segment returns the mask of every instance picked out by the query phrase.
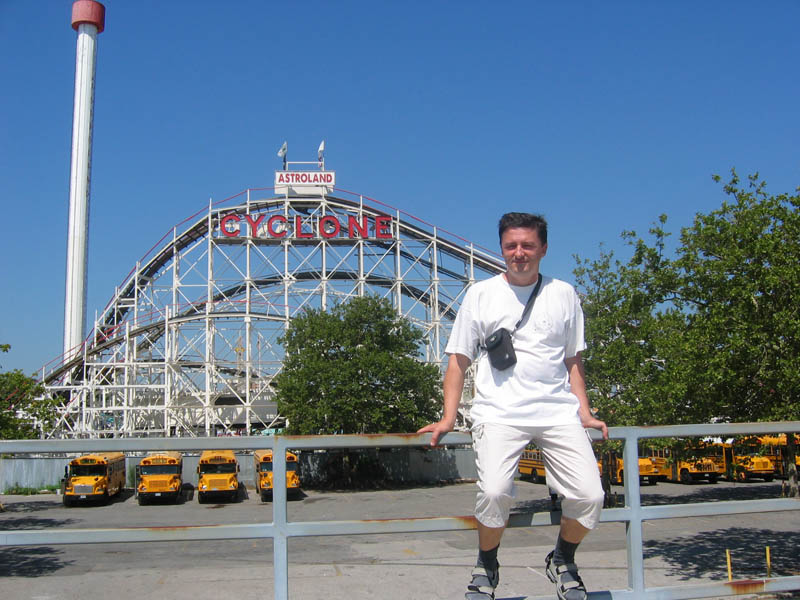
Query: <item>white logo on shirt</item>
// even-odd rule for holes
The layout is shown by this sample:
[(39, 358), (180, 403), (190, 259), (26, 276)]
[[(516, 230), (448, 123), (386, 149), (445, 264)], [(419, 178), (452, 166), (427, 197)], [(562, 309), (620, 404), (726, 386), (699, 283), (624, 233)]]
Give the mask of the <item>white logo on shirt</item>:
[(535, 328), (539, 331), (544, 332), (548, 332), (552, 330), (552, 323), (548, 316), (549, 315), (540, 315), (535, 318), (534, 323)]

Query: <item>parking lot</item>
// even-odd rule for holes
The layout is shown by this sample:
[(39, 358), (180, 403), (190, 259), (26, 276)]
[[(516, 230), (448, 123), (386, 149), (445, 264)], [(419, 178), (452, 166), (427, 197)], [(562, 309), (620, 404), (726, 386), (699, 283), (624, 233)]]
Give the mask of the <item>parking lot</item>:
[[(118, 600), (149, 598), (272, 598), (272, 540), (258, 539), (221, 542), (178, 542), (122, 544), (92, 544), (37, 547), (0, 547), (0, 575), (3, 579), (3, 597), (18, 599), (83, 598), (100, 590)], [(409, 534), (293, 538), (289, 540), (290, 598), (372, 598), (380, 584), (381, 598), (463, 598), (463, 589), (476, 553), (476, 535), (474, 530)], [(644, 523), (646, 579), (648, 587), (727, 578), (725, 550), (731, 550), (734, 578), (766, 577), (765, 547), (770, 546), (773, 575), (800, 574), (797, 538), (800, 527), (800, 511), (653, 521)], [(106, 505), (64, 508), (58, 495), (0, 496), (6, 512), (0, 513), (0, 529), (159, 527), (270, 522), (273, 509), (251, 489), (238, 503), (199, 504), (191, 489), (179, 504), (139, 506), (129, 489)], [(351, 520), (469, 515), (473, 510), (475, 483), (371, 491), (307, 491), (287, 505), (291, 521)], [(509, 529), (499, 552), (503, 572), (497, 598), (515, 599), (553, 597), (552, 587), (542, 572), (541, 564), (557, 533), (554, 526)], [(580, 547), (577, 557), (590, 590), (627, 588), (625, 525), (605, 522)], [(667, 483), (642, 487), (643, 504), (657, 504), (780, 497), (781, 482), (724, 483), (687, 485)], [(549, 511), (550, 501), (545, 485), (519, 481), (515, 511)]]

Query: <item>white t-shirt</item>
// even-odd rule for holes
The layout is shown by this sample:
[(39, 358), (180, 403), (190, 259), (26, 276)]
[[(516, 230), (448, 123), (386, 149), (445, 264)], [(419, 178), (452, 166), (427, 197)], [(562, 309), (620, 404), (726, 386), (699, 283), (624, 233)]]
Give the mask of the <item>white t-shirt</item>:
[(501, 274), (487, 280), (476, 283), (469, 289), (459, 310), (445, 352), (449, 354), (463, 354), (473, 361), (477, 358), (475, 390), (471, 415), (474, 424), (486, 422), (513, 424), (520, 426), (548, 426), (578, 422), (579, 400), (570, 390), (568, 373), (564, 361), (585, 349), (583, 315), (578, 295), (570, 284), (547, 276), (542, 276), (542, 285), (531, 311), (512, 339), (518, 363), (501, 372), (491, 367), (485, 350), (478, 349), (490, 334), (502, 327), (512, 332), (535, 286), (511, 286)]

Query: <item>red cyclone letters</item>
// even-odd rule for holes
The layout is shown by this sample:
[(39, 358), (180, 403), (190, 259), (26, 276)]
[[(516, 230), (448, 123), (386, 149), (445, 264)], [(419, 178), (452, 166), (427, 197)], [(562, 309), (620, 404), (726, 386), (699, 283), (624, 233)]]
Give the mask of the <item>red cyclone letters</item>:
[(391, 216), (379, 215), (371, 219), (367, 216), (348, 215), (346, 222), (340, 221), (338, 217), (332, 215), (305, 217), (298, 215), (288, 218), (282, 215), (274, 215), (268, 218), (264, 227), (265, 214), (253, 216), (249, 214), (239, 215), (232, 212), (219, 218), (219, 230), (224, 237), (235, 238), (243, 235), (242, 220), (250, 227), (244, 227), (244, 235), (254, 237), (283, 239), (287, 237), (291, 239), (332, 239), (337, 238), (360, 239), (378, 239), (387, 240), (393, 238), (393, 221)]

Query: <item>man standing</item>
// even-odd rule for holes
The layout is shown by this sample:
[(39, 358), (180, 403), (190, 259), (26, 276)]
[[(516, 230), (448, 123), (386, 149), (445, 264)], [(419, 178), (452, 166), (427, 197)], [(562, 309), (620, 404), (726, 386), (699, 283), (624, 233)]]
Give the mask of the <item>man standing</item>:
[[(444, 379), (444, 407), (442, 419), (419, 430), (432, 433), (431, 446), (435, 446), (441, 436), (453, 429), (468, 366), (476, 359), (475, 395), (471, 412), (473, 443), (476, 455), (478, 486), (475, 515), (478, 522), (479, 554), (466, 595), (467, 600), (492, 600), (499, 581), (498, 549), (507, 522), (515, 491), (513, 483), (521, 453), (532, 440), (542, 449), (549, 487), (562, 497), (562, 517), (556, 547), (545, 559), (545, 569), (561, 600), (582, 600), (588, 597), (573, 556), (578, 545), (599, 520), (604, 498), (597, 465), (585, 427), (598, 429), (608, 436), (606, 424), (592, 416), (586, 392), (581, 352), (585, 349), (582, 312), (576, 291), (570, 284), (539, 274), (539, 264), (547, 250), (547, 223), (541, 216), (517, 212), (504, 214), (499, 223), (499, 238), (507, 272), (475, 284), (468, 291), (457, 315), (446, 350), (449, 360)], [(486, 350), (487, 338), (502, 328), (511, 333), (516, 362), (510, 366), (493, 367)], [(530, 299), (533, 305), (525, 319), (519, 322)]]

